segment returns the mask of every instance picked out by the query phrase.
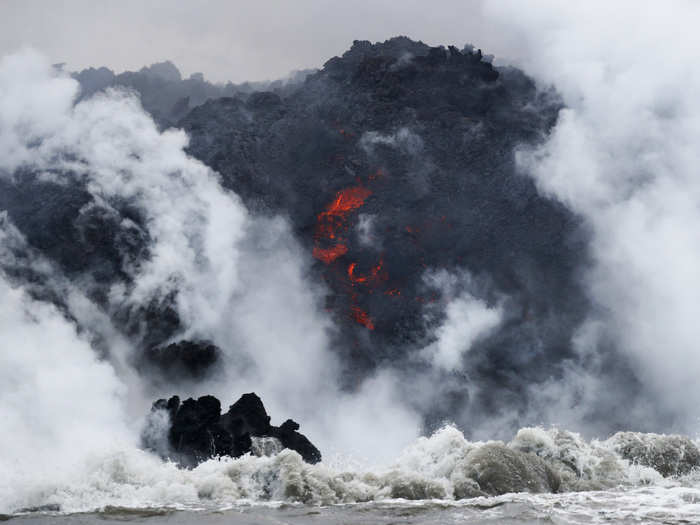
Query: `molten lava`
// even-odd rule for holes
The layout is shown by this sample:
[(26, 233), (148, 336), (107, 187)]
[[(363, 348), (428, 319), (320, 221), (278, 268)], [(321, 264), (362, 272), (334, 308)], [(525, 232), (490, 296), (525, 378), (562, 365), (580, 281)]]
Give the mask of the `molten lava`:
[(349, 280), (353, 283), (362, 283), (367, 282), (368, 278), (369, 277), (363, 276), (356, 276), (354, 275), (354, 271), (356, 267), (356, 263), (354, 262), (349, 265), (348, 270), (348, 272), (347, 270)]
[(322, 261), (326, 264), (330, 264), (349, 250), (341, 237), (347, 227), (347, 222), (350, 214), (361, 207), (372, 192), (368, 189), (361, 186), (355, 186), (343, 190), (337, 193), (335, 199), (328, 205), (326, 209), (317, 216), (317, 222), (315, 234), (315, 246), (313, 252), (314, 257)]
[(351, 309), (351, 313), (354, 320), (358, 323), (364, 326), (370, 330), (374, 330), (374, 325), (371, 319), (367, 313), (358, 306), (353, 306)]
[(347, 274), (350, 282), (354, 284), (371, 283), (375, 284), (380, 281), (388, 279), (386, 272), (382, 271), (383, 265), (383, 258), (376, 266), (372, 267), (368, 275), (356, 275), (355, 270), (358, 263), (352, 262), (348, 267)]
[(342, 244), (337, 244), (327, 248), (323, 248), (315, 246), (313, 250), (313, 255), (316, 259), (320, 260), (326, 264), (330, 264), (338, 258), (347, 253), (348, 249), (346, 245)]
[(319, 214), (317, 220), (317, 225), (316, 238), (322, 237), (334, 239), (340, 231), (345, 229), (348, 216), (363, 205), (365, 201), (372, 193), (370, 190), (361, 186), (356, 186), (348, 188), (337, 193), (333, 202), (327, 206), (326, 210)]
[[(351, 214), (363, 206), (367, 198), (373, 194), (371, 190), (363, 186), (359, 177), (356, 185), (339, 191), (332, 202), (326, 206), (325, 210), (318, 214), (314, 237), (313, 256), (327, 265), (332, 265), (340, 258), (349, 252), (348, 241), (345, 235), (348, 228), (348, 224)], [(347, 282), (350, 294), (350, 315), (354, 321), (370, 330), (374, 330), (375, 326), (369, 314), (359, 306), (358, 301), (359, 294), (356, 288), (360, 287), (371, 294), (376, 286), (388, 279), (388, 274), (383, 269), (383, 258), (378, 264), (370, 269), (368, 273), (361, 274), (357, 272), (357, 262), (350, 262), (347, 268)], [(383, 175), (382, 170), (378, 170), (370, 176), (368, 180), (375, 180)], [(401, 295), (397, 290), (390, 290), (389, 295)], [(334, 267), (339, 270), (338, 266)]]

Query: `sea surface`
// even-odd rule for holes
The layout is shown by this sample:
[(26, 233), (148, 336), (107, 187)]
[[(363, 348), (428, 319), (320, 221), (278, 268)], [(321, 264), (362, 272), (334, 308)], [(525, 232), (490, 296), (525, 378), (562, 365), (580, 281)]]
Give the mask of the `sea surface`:
[(101, 511), (64, 515), (50, 512), (34, 513), (10, 518), (13, 524), (108, 524), (133, 523), (182, 525), (187, 524), (238, 524), (243, 525), (266, 524), (282, 525), (345, 524), (370, 525), (415, 524), (437, 525), (465, 523), (482, 524), (582, 524), (599, 523), (634, 524), (646, 523), (673, 524), (700, 523), (700, 490), (680, 487), (672, 488), (647, 487), (633, 490), (616, 490), (560, 494), (537, 495), (521, 493), (451, 502), (436, 500), (409, 501), (403, 500), (323, 506), (296, 504), (258, 505), (233, 505), (228, 508), (189, 510), (180, 510), (173, 508), (131, 508), (107, 507)]

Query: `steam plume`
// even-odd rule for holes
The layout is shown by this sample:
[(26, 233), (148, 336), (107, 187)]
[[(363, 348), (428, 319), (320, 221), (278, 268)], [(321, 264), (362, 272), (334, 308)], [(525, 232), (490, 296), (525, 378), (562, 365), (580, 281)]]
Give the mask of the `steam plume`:
[[(700, 43), (699, 35), (692, 26), (700, 13), (698, 4), (683, 1), (669, 5), (631, 2), (573, 4), (500, 2), (488, 4), (486, 12), (527, 51), (519, 61), (545, 85), (553, 82), (568, 107), (560, 112), (558, 124), (545, 146), (520, 153), (521, 167), (534, 176), (542, 193), (554, 196), (586, 220), (594, 235), (590, 247), (594, 263), (584, 276), (596, 307), (577, 341), (578, 350), (590, 363), (601, 362), (612, 347), (619, 349), (642, 386), (629, 388), (609, 404), (620, 403), (625, 415), (610, 407), (618, 422), (636, 427), (668, 430), (669, 419), (676, 429), (697, 433), (698, 374), (700, 365), (697, 354), (700, 275), (697, 270), (700, 265), (700, 180), (696, 175), (700, 159), (700, 105), (696, 96), (700, 85), (700, 70), (696, 58)], [(592, 398), (605, 371), (592, 366), (587, 379), (574, 371), (567, 387), (583, 396), (566, 402), (580, 404)]]
[[(82, 215), (98, 209), (113, 216), (124, 227), (140, 230), (139, 236), (147, 242), (146, 256), (122, 265), (128, 279), (112, 281), (105, 306), (91, 305), (96, 311), (131, 312), (146, 304), (172, 300), (182, 324), (178, 337), (208, 338), (225, 351), (221, 365), (210, 381), (189, 387), (187, 394), (214, 393), (226, 402), (244, 391), (256, 390), (265, 400), (271, 413), (294, 413), (309, 434), (328, 452), (353, 450), (371, 456), (387, 454), (417, 435), (416, 416), (396, 403), (395, 377), (379, 372), (353, 395), (341, 393), (337, 385), (337, 366), (329, 345), (330, 324), (317, 305), (324, 292), (305, 278), (312, 257), (301, 252), (283, 219), (251, 217), (236, 195), (220, 186), (217, 174), (184, 153), (188, 136), (175, 129), (161, 133), (131, 93), (112, 89), (76, 103), (78, 83), (55, 71), (41, 55), (28, 51), (3, 58), (0, 64), (0, 168), (6, 181), (17, 183), (40, 176), (44, 182), (87, 191), (90, 201), (81, 210)], [(87, 423), (94, 415), (92, 432), (84, 432), (84, 440), (103, 444), (106, 432), (135, 447), (137, 430), (125, 422), (145, 412), (154, 395), (170, 395), (167, 383), (154, 393), (142, 371), (141, 397), (126, 408), (127, 386), (137, 374), (119, 367), (135, 363), (135, 356), (115, 357), (125, 338), (137, 349), (138, 337), (103, 329), (68, 300), (64, 314), (21, 291), (29, 284), (20, 278), (11, 286), (3, 281), (2, 304), (9, 360), (1, 370), (30, 374), (20, 395), (3, 389), (3, 412), (13, 426), (12, 441), (45, 450), (48, 456), (64, 457), (64, 447), (81, 448), (40, 430), (43, 425), (66, 428), (54, 419), (69, 409), (53, 406), (80, 396), (83, 407), (75, 407)], [(46, 287), (60, 290), (61, 271), (47, 262)], [(89, 348), (98, 335), (103, 339), (104, 361)], [(139, 212), (138, 224), (121, 212), (124, 202)], [(15, 455), (23, 462), (29, 451), (22, 450)], [(25, 331), (26, 349), (16, 340)], [(377, 429), (357, 435), (352, 428)], [(24, 435), (32, 435), (37, 442), (24, 442)], [(75, 389), (94, 393), (81, 397)], [(90, 282), (89, 274), (75, 281)], [(378, 419), (377, 412), (391, 414)]]

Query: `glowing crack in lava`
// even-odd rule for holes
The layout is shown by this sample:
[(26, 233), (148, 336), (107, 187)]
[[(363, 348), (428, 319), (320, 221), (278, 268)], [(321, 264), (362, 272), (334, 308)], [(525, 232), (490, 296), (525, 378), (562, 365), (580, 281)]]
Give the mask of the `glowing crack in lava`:
[(355, 276), (354, 271), (356, 267), (356, 263), (354, 262), (349, 265), (348, 270), (348, 272), (347, 270), (349, 280), (354, 283), (362, 283), (367, 282), (368, 278), (367, 276)]
[[(355, 186), (339, 191), (332, 203), (328, 205), (326, 209), (317, 216), (317, 223), (315, 237), (314, 257), (328, 264), (347, 252), (347, 247), (341, 236), (347, 228), (347, 222), (350, 214), (360, 208), (372, 193), (369, 189), (359, 186)], [(324, 242), (333, 244), (329, 247), (319, 246)]]
[[(348, 227), (348, 220), (351, 214), (364, 205), (365, 201), (373, 192), (367, 188), (359, 185), (339, 191), (332, 202), (328, 205), (324, 211), (318, 214), (314, 238), (313, 256), (327, 265), (330, 265), (348, 252), (347, 240), (343, 237)], [(351, 308), (351, 317), (358, 323), (370, 330), (375, 328), (369, 314), (362, 309), (356, 304), (358, 294), (352, 293), (351, 297), (353, 304)], [(375, 280), (381, 271), (382, 261), (366, 276), (358, 276), (354, 274), (356, 263), (352, 262), (348, 268), (347, 273), (351, 286), (360, 283), (367, 283), (371, 280)]]
[(313, 250), (313, 256), (318, 259), (322, 261), (326, 264), (330, 264), (335, 260), (346, 253), (347, 253), (348, 249), (346, 245), (342, 244), (337, 244), (327, 248), (323, 248), (315, 246)]
[[(359, 305), (361, 294), (367, 293), (371, 294), (379, 288), (385, 288), (383, 294), (400, 298), (401, 290), (385, 286), (390, 277), (384, 267), (383, 256), (376, 265), (364, 271), (360, 270), (356, 261), (349, 262), (347, 267), (342, 259), (349, 251), (346, 234), (352, 214), (364, 205), (366, 200), (374, 192), (362, 185), (358, 177), (357, 185), (346, 188), (336, 193), (334, 198), (317, 217), (314, 238), (313, 256), (334, 270), (336, 277), (341, 279), (350, 298), (350, 309), (349, 316), (357, 323), (370, 330), (375, 330), (375, 325), (368, 312)], [(374, 181), (386, 174), (379, 168), (368, 177), (368, 182)], [(418, 231), (407, 226), (407, 231), (412, 232)]]
[[(374, 267), (362, 269), (356, 261), (348, 261), (349, 243), (346, 234), (349, 228), (352, 214), (362, 207), (374, 191), (362, 185), (358, 177), (356, 185), (337, 192), (334, 198), (317, 217), (314, 233), (314, 241), (313, 256), (328, 266), (333, 273), (335, 280), (340, 280), (349, 298), (349, 317), (369, 330), (375, 330), (375, 325), (370, 315), (360, 305), (362, 296), (376, 292), (402, 300), (406, 299), (399, 288), (391, 286), (388, 273), (384, 268), (383, 255)], [(451, 228), (452, 224), (447, 221), (447, 217), (443, 215), (437, 219), (429, 220), (417, 225), (407, 225), (403, 227), (413, 245), (420, 248), (420, 238), (431, 234), (435, 228)], [(437, 301), (437, 295), (426, 298), (421, 296), (412, 297), (416, 302), (429, 304)], [(385, 172), (380, 169), (366, 177), (369, 183), (385, 176)], [(424, 259), (420, 258), (421, 265), (427, 269)]]
[(355, 271), (357, 264), (354, 262), (350, 263), (347, 270), (348, 278), (352, 284), (363, 284), (367, 283), (371, 284), (375, 284), (381, 281), (388, 279), (388, 274), (382, 270), (383, 268), (383, 260), (381, 260), (376, 266), (372, 267), (369, 274), (363, 275), (357, 275)]
[(354, 320), (358, 323), (364, 326), (370, 330), (374, 330), (374, 326), (373, 322), (367, 313), (358, 306), (351, 306), (351, 313)]

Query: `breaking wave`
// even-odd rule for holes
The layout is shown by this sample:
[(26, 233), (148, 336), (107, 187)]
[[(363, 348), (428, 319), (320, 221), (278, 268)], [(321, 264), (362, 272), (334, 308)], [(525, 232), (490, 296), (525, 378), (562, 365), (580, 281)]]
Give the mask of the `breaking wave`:
[(445, 426), (427, 438), (421, 438), (405, 449), (393, 463), (381, 468), (372, 468), (340, 456), (316, 465), (306, 464), (296, 452), (278, 449), (273, 442), (258, 443), (255, 449), (259, 455), (247, 455), (239, 459), (223, 458), (210, 460), (188, 471), (138, 449), (125, 449), (87, 460), (74, 479), (59, 484), (49, 481), (29, 487), (20, 487), (0, 504), (0, 512), (11, 513), (45, 510), (66, 513), (97, 511), (116, 508), (129, 509), (159, 508), (186, 509), (224, 509), (239, 505), (276, 505), (287, 503), (323, 505), (404, 500), (434, 500), (449, 501), (491, 497), (511, 493), (560, 493), (654, 486), (663, 487), (700, 487), (700, 478), (694, 470), (700, 461), (697, 445), (686, 437), (624, 432), (603, 441), (586, 441), (578, 434), (560, 429), (522, 428), (510, 443), (497, 441), (471, 442), (454, 426)]

